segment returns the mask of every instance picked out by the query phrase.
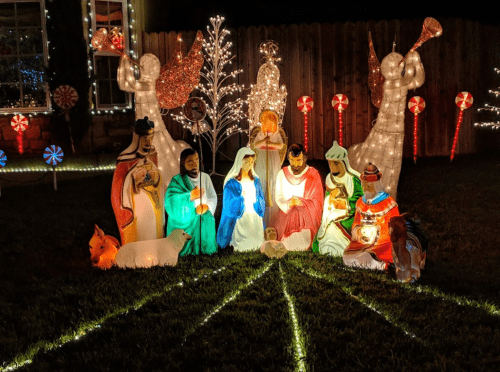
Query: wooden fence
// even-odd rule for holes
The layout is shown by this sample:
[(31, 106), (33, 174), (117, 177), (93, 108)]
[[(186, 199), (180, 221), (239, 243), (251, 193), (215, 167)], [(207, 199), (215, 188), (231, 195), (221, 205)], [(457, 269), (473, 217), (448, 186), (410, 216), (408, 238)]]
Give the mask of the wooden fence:
[[(230, 39), (233, 43), (233, 54), (237, 55), (234, 68), (241, 68), (245, 71), (239, 75), (239, 82), (247, 87), (255, 83), (261, 60), (259, 46), (261, 42), (271, 39), (279, 43), (279, 68), (281, 73), (280, 84), (285, 84), (288, 91), (287, 106), (282, 126), (289, 137), (289, 143), (303, 142), (303, 115), (296, 107), (297, 99), (305, 94), (314, 99), (314, 108), (309, 114), (310, 159), (324, 159), (324, 155), (338, 136), (338, 116), (330, 103), (335, 94), (344, 93), (349, 99), (349, 106), (344, 113), (344, 142), (347, 147), (366, 139), (379, 110), (372, 105), (368, 85), (368, 31), (372, 34), (375, 50), (380, 61), (392, 51), (393, 41), (396, 40), (396, 51), (405, 55), (417, 40), (421, 32), (424, 19), (416, 20), (321, 24), (315, 23), (311, 24), (250, 27), (231, 31)], [(417, 95), (425, 98), (426, 108), (419, 116), (419, 156), (444, 156), (450, 153), (459, 110), (455, 104), (455, 97), (459, 92), (468, 91), (474, 96), (474, 105), (464, 113), (457, 150), (458, 154), (477, 152), (492, 142), (492, 130), (473, 128), (473, 123), (485, 117), (483, 113), (477, 113), (477, 108), (490, 99), (487, 91), (500, 85), (492, 67), (500, 66), (499, 50), (500, 28), (460, 19), (439, 19), (443, 29), (443, 36), (429, 40), (418, 49), (425, 69), (426, 81), (422, 87), (408, 93), (407, 99)], [(163, 33), (143, 34), (143, 53), (152, 53), (158, 56), (163, 64), (172, 56), (177, 38), (177, 32)], [(405, 131), (404, 156), (412, 155), (413, 134), (413, 114), (407, 109), (405, 113)], [(166, 125), (174, 138), (190, 139), (169, 116), (165, 116)], [(238, 147), (247, 143), (247, 138), (235, 138), (222, 150), (232, 158)], [(195, 36), (195, 31), (183, 33), (184, 53), (190, 48)]]

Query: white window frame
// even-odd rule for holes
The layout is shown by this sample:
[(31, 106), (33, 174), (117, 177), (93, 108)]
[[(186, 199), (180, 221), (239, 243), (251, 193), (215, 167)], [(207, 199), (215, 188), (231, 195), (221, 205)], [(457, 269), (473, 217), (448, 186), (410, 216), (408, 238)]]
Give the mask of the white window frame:
[[(47, 43), (48, 45), (47, 36), (46, 25), (47, 11), (45, 7), (45, 0), (0, 0), (0, 4), (13, 3), (39, 3), (40, 5), (41, 22), (44, 66), (47, 70), (48, 67), (48, 50)], [(6, 108), (0, 107), (0, 113), (6, 114), (27, 113), (48, 113), (51, 109), (51, 103), (49, 86), (48, 81), (48, 77), (45, 73), (45, 82), (46, 102), (47, 102), (46, 106), (30, 107), (24, 107)], [(19, 82), (21, 87), (20, 90), (20, 98), (22, 98), (22, 85), (21, 80)], [(19, 61), (20, 56), (20, 52), (18, 47), (16, 55)], [(17, 26), (17, 17), (15, 29), (22, 28)]]
[[(97, 31), (96, 12), (96, 1), (106, 1), (110, 3), (122, 3), (122, 32), (124, 35), (124, 47), (123, 51), (128, 55), (130, 50), (130, 41), (129, 32), (130, 34), (127, 0), (90, 0), (90, 10), (92, 15), (91, 20), (91, 29), (93, 35)], [(132, 109), (132, 96), (129, 92), (124, 92), (126, 100), (123, 104), (100, 104), (100, 96), (99, 87), (95, 78), (95, 76), (92, 82), (92, 87), (94, 91), (95, 105), (94, 110), (99, 111), (107, 111), (127, 109)], [(94, 75), (96, 70), (96, 56), (109, 57), (120, 58), (117, 54), (109, 52), (99, 51), (95, 50), (94, 49), (92, 59)], [(116, 80), (117, 76), (113, 76), (114, 80)]]

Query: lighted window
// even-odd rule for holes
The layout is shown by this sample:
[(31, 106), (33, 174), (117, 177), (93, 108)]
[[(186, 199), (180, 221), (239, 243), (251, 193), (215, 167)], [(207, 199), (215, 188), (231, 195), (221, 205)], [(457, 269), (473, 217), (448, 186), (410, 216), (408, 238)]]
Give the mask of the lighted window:
[(50, 105), (50, 99), (46, 75), (46, 69), (48, 60), (47, 53), (47, 45), (45, 21), (45, 7), (44, 0), (0, 0), (0, 112), (29, 112), (46, 111)]
[[(104, 109), (112, 109), (130, 107), (130, 102), (131, 98), (129, 94), (120, 90), (117, 81), (117, 71), (120, 58), (117, 54), (101, 51), (94, 51), (93, 57), (94, 71), (94, 78), (95, 102), (97, 110)], [(129, 39), (127, 36), (129, 31), (128, 24), (128, 19), (127, 4), (125, 0), (110, 0), (106, 1), (94, 0), (91, 5), (92, 19), (92, 33), (102, 28), (108, 29), (109, 34), (114, 27), (119, 28), (125, 37), (124, 52), (128, 53), (129, 49)]]

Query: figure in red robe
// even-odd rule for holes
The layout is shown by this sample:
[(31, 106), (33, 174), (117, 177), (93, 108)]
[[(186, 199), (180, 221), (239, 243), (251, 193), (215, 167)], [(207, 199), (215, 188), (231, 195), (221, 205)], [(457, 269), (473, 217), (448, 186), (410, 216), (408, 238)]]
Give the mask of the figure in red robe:
[(157, 165), (157, 154), (152, 144), (154, 133), (154, 123), (146, 118), (135, 121), (133, 139), (131, 145), (121, 153), (118, 157), (112, 183), (111, 200), (118, 226), (122, 245), (137, 241), (158, 239), (164, 237), (164, 221), (163, 198), (161, 191), (161, 177)]
[(350, 244), (346, 249), (343, 255), (343, 260), (345, 265), (355, 267), (376, 270), (386, 270), (393, 259), (391, 250), (392, 246), (389, 233), (389, 220), (395, 216), (399, 216), (398, 206), (396, 202), (385, 190), (381, 180), (382, 175), (378, 168), (373, 163), (367, 163), (361, 176), (362, 185), (365, 195), (356, 202), (356, 210), (352, 230), (352, 236)]
[(285, 246), (288, 250), (306, 250), (310, 248), (314, 237), (318, 230), (321, 222), (324, 190), (319, 172), (315, 169), (307, 165), (307, 155), (304, 148), (301, 144), (293, 144), (288, 150), (288, 158), (290, 165), (284, 168), (279, 171), (276, 179), (275, 200), (280, 210), (278, 214), (276, 226), (278, 233), (278, 239), (282, 241)]

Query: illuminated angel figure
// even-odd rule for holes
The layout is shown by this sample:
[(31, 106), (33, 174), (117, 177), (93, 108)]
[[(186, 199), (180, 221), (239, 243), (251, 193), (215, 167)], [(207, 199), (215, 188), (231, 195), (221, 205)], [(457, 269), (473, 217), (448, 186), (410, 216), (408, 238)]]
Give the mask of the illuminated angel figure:
[(160, 113), (160, 108), (156, 94), (156, 89), (155, 84), (160, 72), (160, 60), (154, 55), (149, 53), (143, 55), (140, 60), (140, 79), (136, 80), (131, 60), (123, 56), (121, 57), (117, 75), (118, 84), (122, 90), (135, 93), (135, 116), (136, 120), (147, 116), (150, 120), (154, 122), (155, 132), (153, 140), (153, 145), (158, 153), (158, 168), (162, 177), (163, 194), (166, 189), (172, 177), (179, 173), (179, 159), (181, 151), (188, 146), (184, 141), (174, 141), (166, 128)]
[(199, 71), (203, 63), (203, 58), (200, 52), (203, 41), (202, 34), (199, 30), (194, 44), (187, 56), (182, 59), (179, 43), (177, 47), (177, 51), (170, 61), (162, 68), (159, 60), (155, 55), (148, 53), (143, 55), (140, 60), (140, 79), (136, 80), (131, 60), (122, 54), (117, 75), (118, 84), (121, 90), (135, 93), (135, 112), (136, 120), (147, 116), (155, 125), (155, 132), (153, 144), (158, 154), (158, 166), (162, 179), (163, 191), (165, 191), (172, 177), (179, 173), (179, 158), (183, 149), (190, 146), (183, 141), (175, 141), (170, 135), (166, 128), (160, 113), (160, 106), (166, 109), (171, 109), (182, 105), (189, 99), (189, 94), (199, 82)]
[[(403, 61), (403, 56), (394, 51), (385, 57), (380, 64), (374, 50), (370, 34), (369, 39), (370, 52), (369, 63), (370, 76), (369, 83), (372, 93), (372, 101), (374, 105), (380, 108), (375, 124), (367, 138), (363, 143), (352, 146), (348, 152), (350, 162), (353, 168), (359, 171), (369, 162), (376, 163), (384, 175), (387, 191), (394, 198), (396, 197), (398, 181), (401, 168), (404, 134), (404, 113), (406, 106), (406, 98), (408, 90), (418, 88), (424, 83), (425, 77), (424, 69), (417, 52), (410, 52)], [(380, 104), (380, 96), (377, 97), (377, 93), (383, 96)]]
[(270, 40), (261, 44), (260, 50), (266, 62), (259, 68), (256, 85), (252, 86), (251, 92), (248, 97), (249, 109), (250, 134), (249, 145), (256, 153), (255, 169), (261, 181), (266, 201), (265, 222), (266, 226), (275, 226), (279, 208), (275, 200), (275, 190), (276, 176), (280, 170), (286, 154), (287, 144), (287, 138), (281, 126), (286, 105), (287, 91), (285, 85), (279, 86), (280, 72), (275, 62), (281, 60), (275, 56), (278, 50), (277, 42)]
[(401, 166), (403, 149), (404, 129), (404, 111), (406, 107), (406, 98), (408, 90), (415, 89), (423, 85), (425, 78), (424, 68), (419, 55), (415, 50), (431, 38), (440, 36), (443, 30), (440, 24), (436, 19), (429, 17), (424, 20), (423, 28), (420, 37), (405, 57), (398, 53), (394, 52), (395, 42), (392, 52), (379, 62), (374, 49), (370, 33), (369, 36), (369, 86), (372, 93), (372, 103), (380, 109), (374, 126), (364, 143), (354, 145), (348, 150), (350, 164), (357, 172), (362, 172), (364, 166), (369, 162), (377, 164), (384, 176), (387, 191), (395, 200)]

